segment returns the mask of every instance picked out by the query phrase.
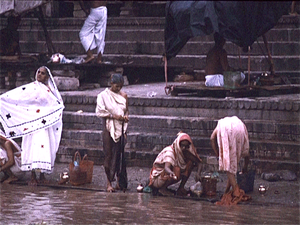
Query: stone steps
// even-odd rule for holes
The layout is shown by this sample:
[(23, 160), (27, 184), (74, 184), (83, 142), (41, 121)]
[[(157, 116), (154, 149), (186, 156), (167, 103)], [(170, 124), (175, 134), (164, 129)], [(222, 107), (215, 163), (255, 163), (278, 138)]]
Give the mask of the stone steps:
[[(143, 41), (139, 40), (127, 41), (117, 41), (119, 40), (111, 41), (106, 38), (105, 47), (105, 54), (141, 54), (158, 55), (162, 55), (164, 47), (164, 42), (159, 40), (151, 41), (152, 40)], [(290, 56), (295, 56), (299, 58), (300, 46), (299, 41), (282, 41), (279, 43), (275, 41), (273, 42), (269, 42), (270, 51), (273, 57), (277, 56), (281, 56), (284, 54)], [(209, 50), (214, 46), (214, 42), (205, 42), (189, 41), (179, 53), (178, 55), (206, 55)], [(66, 37), (65, 37), (63, 41), (59, 40), (52, 40), (55, 47), (66, 54), (73, 54), (76, 52), (83, 54), (85, 53), (82, 46), (80, 40), (76, 40)], [(37, 49), (43, 50), (45, 43), (43, 40), (33, 40), (38, 38), (34, 38), (30, 41), (20, 41), (21, 47), (24, 52), (29, 52), (33, 53)], [(251, 56), (262, 56), (267, 53), (262, 42), (259, 42), (259, 44), (255, 43), (252, 45)], [(229, 56), (239, 56), (239, 50), (238, 46), (232, 43), (227, 43), (225, 48)], [(241, 56), (248, 56), (248, 54), (241, 52)], [(263, 48), (264, 52), (262, 52), (259, 46)]]
[[(279, 99), (277, 96), (265, 98), (231, 98), (221, 99), (210, 97), (203, 98), (191, 97), (172, 97), (164, 98), (158, 97), (154, 98), (129, 96), (129, 106), (131, 115), (143, 115), (162, 116), (169, 115), (180, 118), (184, 115), (186, 117), (198, 117), (211, 118), (212, 116), (216, 119), (221, 118), (226, 116), (237, 115), (243, 120), (275, 121), (278, 123), (288, 123), (298, 121), (300, 121), (299, 114), (299, 109), (300, 103), (297, 95), (292, 95), (295, 97), (287, 96), (283, 96)], [(67, 93), (61, 93), (65, 104), (65, 111), (71, 111), (75, 112), (82, 109), (85, 112), (95, 112), (97, 90), (91, 94), (87, 94), (78, 92), (71, 95)], [(161, 90), (158, 84), (156, 89), (152, 89), (155, 91)], [(146, 89), (144, 93), (148, 93)], [(130, 87), (135, 89), (135, 86)]]
[[(131, 89), (135, 89), (134, 94), (141, 88), (133, 85), (123, 88), (129, 95), (130, 123), (128, 129), (128, 138), (126, 148), (126, 156), (130, 165), (151, 165), (156, 156), (161, 149), (173, 142), (178, 132), (183, 131), (190, 134), (202, 158), (207, 162), (213, 154), (210, 145), (209, 138), (219, 119), (225, 116), (238, 115), (245, 123), (249, 132), (251, 159), (260, 168), (276, 169), (281, 168), (295, 170), (299, 169), (300, 125), (294, 121), (299, 121), (299, 103), (296, 96), (277, 96), (265, 98), (232, 98), (220, 99), (208, 97), (203, 98), (187, 97), (162, 97), (158, 90), (162, 88), (158, 85), (152, 85), (146, 89), (142, 88), (145, 93), (150, 89), (160, 94), (154, 98), (143, 97), (140, 92), (138, 97), (130, 95)], [(95, 116), (96, 97), (99, 91), (77, 93), (61, 92), (66, 108), (63, 116), (64, 128), (57, 160), (69, 160), (77, 149), (86, 153), (97, 163), (103, 163), (102, 138), (101, 134), (102, 120)], [(83, 113), (78, 113), (77, 110), (83, 110)]]
[[(137, 30), (135, 29), (112, 29), (108, 26), (105, 37), (106, 41), (136, 41), (140, 42), (147, 41), (164, 41), (164, 29), (144, 29), (142, 28)], [(299, 42), (300, 29), (298, 28), (290, 29), (292, 28), (278, 29), (274, 28), (267, 32), (266, 35), (269, 44), (273, 42)], [(59, 41), (63, 40), (68, 41), (79, 41), (79, 32), (82, 27), (74, 27), (70, 30), (61, 28), (59, 29), (53, 29), (49, 30), (52, 41)], [(28, 33), (28, 29), (21, 28), (17, 31), (19, 31), (20, 40), (27, 40), (36, 41), (41, 40), (45, 41), (45, 38), (43, 30), (42, 31), (40, 27), (35, 29), (30, 28), (30, 33)], [(191, 38), (188, 42), (214, 42), (213, 35), (205, 35)], [(262, 37), (259, 37), (257, 41), (263, 43)], [(227, 42), (226, 45), (232, 44), (231, 42)]]
[[(209, 137), (213, 130), (217, 124), (218, 119), (211, 117), (212, 118), (198, 117), (191, 117), (183, 116), (179, 117), (175, 116), (147, 115), (138, 115), (130, 114), (130, 125), (127, 132), (145, 132), (145, 130), (150, 133), (157, 133), (164, 136), (166, 134), (175, 136), (179, 131), (183, 131), (193, 136)], [(293, 122), (294, 121), (277, 123), (279, 121), (255, 120), (243, 119), (248, 131), (250, 139), (265, 140), (273, 140), (287, 142), (300, 142), (300, 125)], [(64, 128), (68, 130), (93, 130), (98, 133), (102, 128), (102, 120), (96, 117), (94, 113), (78, 113), (65, 111), (63, 116), (64, 124)]]
[[(56, 156), (56, 161), (62, 163), (69, 163), (73, 161), (74, 153), (77, 151), (79, 151), (81, 155), (88, 154), (88, 159), (94, 161), (95, 165), (102, 165), (104, 160), (104, 153), (102, 149), (96, 148), (95, 149), (89, 148), (72, 148), (65, 146), (60, 146), (59, 150)], [(258, 171), (266, 171), (281, 170), (285, 169), (290, 170), (297, 172), (299, 169), (299, 161), (295, 162), (287, 160), (283, 157), (279, 157), (279, 154), (276, 159), (264, 158), (251, 158), (251, 164), (255, 166)], [(136, 150), (125, 149), (125, 153), (126, 161), (127, 166), (140, 166), (147, 167), (151, 168), (154, 161), (158, 153), (150, 152), (140, 150), (134, 151)], [(218, 168), (216, 159), (213, 152), (211, 156), (200, 155), (205, 168), (209, 168), (206, 170), (211, 170), (214, 166), (214, 170)], [(263, 151), (262, 154), (266, 154)]]
[[(162, 67), (161, 58), (164, 51), (164, 32), (165, 18), (159, 17), (130, 17), (126, 18), (116, 17), (110, 17), (107, 22), (106, 43), (104, 54), (104, 59), (108, 61), (119, 63), (129, 63), (133, 66), (147, 67)], [(299, 59), (300, 43), (300, 29), (298, 25), (299, 17), (284, 16), (279, 22), (278, 25), (266, 33), (267, 38), (271, 54), (273, 58), (276, 73), (287, 76), (291, 74), (299, 74), (300, 68)], [(79, 40), (79, 32), (84, 22), (84, 18), (47, 18), (46, 23), (49, 34), (57, 51), (67, 55), (83, 55), (85, 52)], [(203, 70), (205, 65), (205, 58), (208, 51), (214, 43), (212, 34), (191, 38), (175, 58), (171, 59), (168, 64), (170, 66), (187, 67), (196, 70)], [(25, 53), (32, 53), (47, 52), (43, 30), (37, 19), (33, 18), (23, 18), (19, 29), (21, 44), (21, 50)], [(257, 71), (260, 73), (269, 70), (269, 65), (267, 61), (267, 57), (262, 38), (261, 36), (254, 44), (250, 54), (251, 58), (251, 71)], [(239, 57), (239, 48), (231, 42), (227, 42), (225, 48), (228, 53), (229, 64), (234, 68), (248, 69), (248, 54), (241, 52), (241, 60)], [(299, 79), (295, 81), (292, 78), (292, 82), (299, 83)]]
[[(251, 151), (255, 157), (261, 156), (274, 158), (279, 157), (284, 157), (294, 161), (298, 161), (300, 143), (293, 141), (285, 141), (273, 139), (269, 140), (266, 140), (260, 137), (259, 138), (254, 138), (249, 135)], [(128, 131), (128, 133), (126, 149), (150, 151), (159, 152), (166, 146), (173, 142), (178, 132), (175, 134), (171, 134), (175, 132), (166, 133), (162, 133), (159, 128), (156, 132), (151, 131), (146, 128), (142, 131), (139, 132), (131, 128), (132, 131)], [(61, 145), (76, 148), (81, 148), (102, 149), (102, 130), (76, 130), (64, 129), (62, 136)], [(187, 132), (191, 137), (196, 148), (200, 150), (199, 154), (205, 155), (209, 155), (210, 151), (208, 153), (206, 149), (211, 149), (209, 139), (211, 132), (206, 136), (194, 134)]]
[[(76, 150), (88, 152), (89, 158), (97, 163), (102, 164), (104, 155), (102, 147), (102, 140), (101, 131), (89, 130), (72, 130), (64, 129), (59, 150), (57, 154), (62, 157), (72, 156)], [(174, 141), (176, 135), (167, 134), (158, 136), (157, 133), (146, 132), (128, 132), (127, 144), (125, 148), (127, 158), (132, 161), (140, 160), (144, 162), (152, 162), (160, 151)], [(256, 161), (267, 160), (283, 160), (288, 165), (289, 163), (291, 167), (298, 162), (299, 156), (299, 143), (271, 141), (259, 140), (250, 137), (250, 149), (251, 159)], [(194, 136), (190, 135), (198, 152), (202, 158), (206, 159), (214, 155), (210, 146), (209, 137)], [(66, 162), (59, 158), (57, 158), (61, 162)]]
[[(130, 124), (128, 130), (128, 136), (126, 149), (128, 160), (134, 165), (142, 162), (151, 164), (160, 150), (172, 143), (179, 131), (187, 132), (193, 140), (194, 144), (202, 158), (208, 159), (212, 154), (209, 138), (213, 129), (217, 123), (217, 119), (206, 117), (168, 116), (154, 115), (138, 115), (130, 114)], [(299, 150), (300, 146), (300, 125), (292, 121), (288, 122), (254, 120), (244, 119), (249, 133), (251, 159), (264, 165), (269, 163), (279, 166), (278, 161), (283, 161), (285, 168), (295, 168), (299, 160), (300, 154)], [(89, 112), (80, 113), (65, 111), (63, 116), (64, 126), (60, 148), (58, 153), (59, 157), (67, 157), (66, 155), (73, 155), (76, 150), (89, 152), (89, 156), (96, 162), (103, 163), (102, 136), (101, 134), (102, 120), (96, 117), (95, 113)]]

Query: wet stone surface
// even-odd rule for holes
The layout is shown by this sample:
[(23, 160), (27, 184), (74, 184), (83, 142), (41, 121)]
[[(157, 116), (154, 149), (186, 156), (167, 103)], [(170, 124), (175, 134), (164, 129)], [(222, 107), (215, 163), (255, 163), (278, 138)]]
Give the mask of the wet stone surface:
[[(256, 174), (254, 182), (253, 192), (248, 193), (252, 198), (251, 202), (243, 203), (244, 204), (270, 205), (268, 204), (286, 205), (294, 207), (299, 207), (299, 179), (295, 181), (287, 181), (281, 180), (272, 182), (262, 179), (260, 175)], [(127, 167), (128, 181), (128, 188), (127, 193), (137, 193), (136, 187), (140, 184), (146, 186), (149, 180), (149, 176), (151, 168), (145, 167)], [(101, 192), (105, 192), (106, 182), (106, 178), (103, 166), (94, 165), (92, 183), (79, 186), (79, 188), (86, 189), (95, 189)], [(68, 164), (56, 163), (52, 174), (46, 174), (46, 179), (48, 179), (51, 185), (57, 185), (60, 178), (60, 174), (68, 169)], [(219, 172), (219, 176), (217, 184), (217, 194), (216, 199), (221, 197), (225, 189), (227, 178), (225, 173)], [(30, 180), (30, 172), (17, 172), (18, 177), (20, 178), (19, 183), (24, 184)], [(193, 171), (185, 187), (189, 191), (189, 187), (195, 184), (195, 171)], [(266, 194), (261, 195), (258, 190), (260, 185), (264, 185), (267, 189)], [(68, 183), (60, 186), (63, 189), (67, 189), (72, 186)], [(178, 188), (179, 184), (173, 184), (170, 189), (176, 190)], [(5, 188), (4, 183), (0, 187)], [(281, 174), (282, 170), (277, 172)], [(7, 186), (13, 186), (13, 184)], [(113, 185), (115, 185), (114, 181)]]
[[(187, 198), (156, 196), (146, 193), (138, 193), (136, 190), (137, 185), (146, 181), (149, 173), (149, 168), (128, 167), (129, 189), (126, 193), (120, 192), (110, 193), (104, 192), (105, 179), (102, 167), (96, 166), (94, 169), (93, 183), (88, 185), (82, 185), (88, 188), (80, 190), (66, 188), (53, 188), (42, 186), (38, 186), (34, 187), (30, 186), (13, 184), (9, 185), (2, 184), (0, 189), (1, 197), (1, 208), (0, 215), (2, 224), (299, 224), (299, 207), (287, 202), (278, 203), (289, 194), (287, 192), (283, 197), (283, 189), (286, 185), (286, 182), (273, 183), (265, 195), (258, 195), (256, 190), (250, 195), (254, 198), (251, 202), (236, 205), (231, 207), (221, 206), (217, 206), (211, 202), (203, 200)], [(56, 166), (56, 170), (51, 177), (47, 176), (53, 183), (59, 177), (57, 172), (61, 171), (67, 166), (61, 164)], [(223, 174), (221, 174), (217, 187), (218, 191), (223, 189), (225, 183)], [(273, 200), (273, 190), (279, 190), (277, 201)], [(293, 182), (285, 189), (291, 191), (293, 185), (297, 186)], [(87, 190), (93, 186), (98, 186), (100, 190)], [(29, 177), (26, 173), (21, 181), (26, 181)], [(189, 179), (187, 186), (194, 183), (193, 179)], [(288, 195), (298, 202), (299, 197)]]

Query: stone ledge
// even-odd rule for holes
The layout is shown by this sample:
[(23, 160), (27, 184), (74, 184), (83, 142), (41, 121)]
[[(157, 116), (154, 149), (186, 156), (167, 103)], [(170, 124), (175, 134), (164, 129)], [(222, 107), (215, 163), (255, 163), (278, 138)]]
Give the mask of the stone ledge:
[[(295, 161), (299, 162), (299, 151), (300, 145), (298, 141), (261, 140), (252, 138), (250, 138), (250, 153), (252, 158), (257, 159), (265, 159)], [(160, 135), (157, 133), (151, 133), (145, 130), (144, 132), (136, 133), (128, 132), (128, 136), (126, 149), (133, 149), (137, 151), (143, 148), (143, 152), (148, 152), (159, 151), (173, 142), (173, 141), (177, 134), (172, 135), (168, 134)], [(64, 130), (63, 132), (61, 145), (65, 145), (70, 148), (82, 148), (93, 149), (97, 147), (102, 150), (102, 138), (101, 131), (93, 131), (89, 130), (83, 131), (73, 130)], [(198, 149), (199, 153), (211, 154), (210, 148), (211, 150), (209, 136), (191, 136), (193, 141), (196, 148)]]
[[(56, 158), (56, 162), (64, 163), (68, 163), (73, 161), (73, 157), (74, 153), (78, 150), (83, 155), (88, 153), (89, 160), (93, 160), (95, 165), (103, 165), (104, 159), (104, 151), (97, 149), (82, 149), (60, 147)], [(274, 170), (287, 169), (296, 172), (298, 172), (300, 168), (299, 162), (294, 162), (281, 160), (259, 159), (250, 159), (250, 164), (255, 166), (258, 174), (259, 174), (263, 171), (269, 171)], [(152, 164), (158, 153), (150, 152), (146, 153), (142, 151), (138, 151), (126, 150), (125, 154), (127, 166), (148, 166), (150, 169), (152, 166)], [(215, 164), (211, 162), (211, 156), (200, 155), (201, 158), (205, 167), (210, 166), (215, 166)]]
[[(180, 99), (164, 98), (155, 98), (133, 97), (129, 97), (129, 106), (155, 107), (182, 108), (192, 108), (215, 109), (236, 109), (257, 110), (276, 111), (299, 112), (300, 105), (300, 101), (295, 100), (293, 99), (289, 100), (285, 100), (284, 102), (274, 99), (263, 100), (255, 99), (240, 99), (232, 98), (224, 100), (223, 98), (218, 100), (209, 98), (210, 99), (205, 99), (201, 98), (197, 99), (182, 97)], [(97, 97), (95, 96), (69, 95), (65, 95), (62, 92), (62, 97), (65, 104), (80, 104), (87, 105), (91, 104), (95, 106)], [(295, 93), (295, 98), (297, 95)]]
[[(265, 110), (272, 110), (289, 111), (298, 112), (299, 110), (300, 102), (291, 101), (281, 102), (274, 100), (275, 101), (269, 100), (239, 100), (235, 99), (227, 100), (211, 100), (213, 99), (205, 100), (201, 99), (197, 100), (193, 100), (189, 99), (188, 102), (184, 101), (181, 97), (181, 99), (164, 99), (163, 107), (173, 107), (177, 108), (181, 107), (186, 108), (186, 107), (193, 108), (206, 108), (235, 109), (242, 109)], [(162, 102), (156, 101), (156, 99), (130, 97), (129, 100), (129, 106), (155, 106), (160, 107)]]
[[(165, 24), (165, 17), (111, 17), (107, 19), (107, 27), (114, 26), (122, 26), (120, 27), (129, 26), (135, 26), (140, 27), (152, 25), (150, 26), (160, 26), (164, 28)], [(84, 22), (85, 18), (75, 18), (72, 17), (68, 18), (45, 18), (45, 22), (47, 27), (53, 27), (68, 26), (66, 27), (75, 26), (82, 26)], [(299, 26), (299, 20), (300, 16), (284, 15), (279, 20), (275, 28), (278, 27), (291, 25), (296, 28), (300, 27)], [(28, 27), (37, 26), (41, 26), (37, 18), (22, 18), (20, 26), (30, 26)], [(1, 24), (6, 25), (6, 18), (0, 18)]]

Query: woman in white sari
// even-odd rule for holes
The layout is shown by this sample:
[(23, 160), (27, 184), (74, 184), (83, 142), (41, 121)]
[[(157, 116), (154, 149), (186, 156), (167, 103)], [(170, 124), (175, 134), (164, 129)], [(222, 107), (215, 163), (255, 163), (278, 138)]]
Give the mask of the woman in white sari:
[(60, 94), (54, 82), (51, 72), (47, 67), (43, 66), (38, 69), (36, 73), (36, 81), (16, 88), (1, 95), (0, 98), (0, 110), (1, 108), (0, 120), (6, 133), (6, 137), (13, 138), (22, 137), (22, 158), (21, 171), (32, 171), (31, 181), (28, 183), (31, 185), (37, 185), (36, 171), (40, 171), (39, 182), (45, 182), (45, 178), (44, 173), (51, 173), (53, 169), (56, 153), (58, 149), (62, 131), (62, 116), (64, 105)]

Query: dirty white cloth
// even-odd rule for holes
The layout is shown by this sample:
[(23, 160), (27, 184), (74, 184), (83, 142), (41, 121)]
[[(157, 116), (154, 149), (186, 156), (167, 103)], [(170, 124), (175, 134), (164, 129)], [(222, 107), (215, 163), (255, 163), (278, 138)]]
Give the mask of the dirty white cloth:
[(56, 155), (60, 141), (62, 130), (62, 118), (64, 106), (61, 96), (55, 84), (51, 73), (49, 69), (45, 66), (50, 76), (48, 80), (48, 87), (42, 83), (37, 81), (18, 87), (1, 95), (0, 98), (0, 108), (1, 110), (0, 119), (7, 137), (11, 138), (22, 137), (22, 164), (21, 169), (24, 171), (29, 171), (33, 169), (39, 169), (43, 172), (49, 173), (52, 172)]
[[(96, 115), (98, 117), (106, 117), (110, 115), (111, 114), (124, 116), (126, 112), (126, 99), (121, 95), (112, 91), (108, 88), (106, 88), (106, 89), (99, 94), (98, 94), (97, 98)], [(118, 120), (107, 118), (106, 121), (106, 128), (110, 133), (110, 135), (114, 141), (114, 142), (118, 142), (122, 134), (122, 124), (123, 122)], [(124, 133), (126, 132), (128, 125), (128, 123), (124, 123), (124, 127), (123, 129)]]
[(219, 120), (216, 128), (217, 130), (217, 139), (219, 150), (219, 169), (223, 171), (227, 171), (231, 173), (236, 174), (238, 168), (238, 164), (240, 160), (240, 158), (249, 155), (249, 141), (247, 129), (244, 123), (237, 117), (233, 116), (234, 117), (226, 117)]
[(91, 7), (89, 16), (87, 17), (81, 30), (79, 34), (80, 39), (85, 51), (92, 50), (96, 48), (97, 48), (97, 54), (101, 53), (102, 55), (104, 50), (105, 44), (105, 38), (107, 19), (107, 9), (104, 5), (100, 7), (96, 8), (92, 8)]
[(65, 55), (58, 53), (56, 53), (52, 55), (50, 59), (47, 63), (57, 63), (66, 64), (71, 63), (80, 64), (84, 62), (85, 61), (84, 58), (83, 58), (79, 56), (73, 59), (69, 59), (64, 56)]
[[(240, 73), (236, 73), (235, 76), (231, 76), (227, 77), (227, 80), (225, 78), (224, 80), (224, 75), (220, 74), (212, 75), (206, 75), (205, 78), (205, 86), (216, 87), (222, 87), (227, 85), (231, 86), (240, 85), (245, 79), (245, 74), (241, 72)], [(229, 76), (228, 75), (224, 73), (227, 76)]]
[[(20, 147), (14, 140), (10, 139), (8, 140), (14, 145), (16, 152), (14, 152), (14, 157), (15, 163), (12, 167), (11, 169), (15, 169), (20, 170), (21, 168), (21, 149)], [(0, 164), (5, 164), (8, 160), (7, 151), (0, 146)], [(4, 131), (0, 130), (0, 135), (3, 137), (5, 137)]]
[(205, 86), (214, 87), (223, 87), (224, 85), (224, 76), (221, 74), (217, 74), (215, 75), (206, 75), (205, 78), (206, 79), (205, 82)]
[(178, 137), (176, 138), (172, 144), (172, 145), (165, 147), (158, 155), (155, 160), (153, 164), (153, 167), (150, 174), (150, 184), (153, 184), (154, 187), (159, 188), (163, 185), (168, 178), (168, 174), (165, 178), (165, 163), (169, 163), (174, 167), (179, 167), (182, 173), (186, 170), (187, 163), (184, 159), (183, 153), (180, 147), (180, 142), (184, 140), (188, 140), (191, 144), (189, 149), (190, 153), (197, 157), (197, 158), (201, 161), (200, 157), (199, 157), (191, 139), (189, 135), (185, 133), (179, 133)]

